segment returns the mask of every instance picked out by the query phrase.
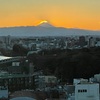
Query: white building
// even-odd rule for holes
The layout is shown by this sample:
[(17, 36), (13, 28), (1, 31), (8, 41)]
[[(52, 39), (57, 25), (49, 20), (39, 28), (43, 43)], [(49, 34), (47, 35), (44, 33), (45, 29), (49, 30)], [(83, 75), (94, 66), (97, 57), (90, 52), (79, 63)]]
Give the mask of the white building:
[(5, 86), (0, 86), (0, 99), (4, 99), (3, 98), (7, 99), (8, 97), (8, 88)]
[(99, 84), (97, 83), (82, 83), (75, 85), (75, 100), (99, 100)]
[(95, 78), (97, 82), (100, 82), (100, 74), (95, 74), (94, 76), (94, 80)]

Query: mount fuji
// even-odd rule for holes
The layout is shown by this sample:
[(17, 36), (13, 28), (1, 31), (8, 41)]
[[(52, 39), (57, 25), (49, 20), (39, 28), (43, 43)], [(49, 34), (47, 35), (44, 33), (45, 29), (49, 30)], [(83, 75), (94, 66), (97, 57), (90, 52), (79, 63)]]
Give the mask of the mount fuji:
[(60, 27), (56, 27), (46, 21), (42, 21), (41, 23), (36, 26), (26, 26), (14, 27), (10, 27), (0, 28), (0, 36), (9, 36), (7, 35), (16, 36), (21, 36), (19, 37), (24, 36), (29, 36), (27, 37), (34, 36), (40, 36), (38, 37), (43, 36), (79, 36), (84, 35), (82, 36), (91, 35), (99, 35), (100, 37), (100, 31), (85, 30), (81, 29), (69, 28)]
[(41, 27), (46, 27), (44, 28), (55, 27), (47, 21), (43, 21), (41, 22), (36, 26)]

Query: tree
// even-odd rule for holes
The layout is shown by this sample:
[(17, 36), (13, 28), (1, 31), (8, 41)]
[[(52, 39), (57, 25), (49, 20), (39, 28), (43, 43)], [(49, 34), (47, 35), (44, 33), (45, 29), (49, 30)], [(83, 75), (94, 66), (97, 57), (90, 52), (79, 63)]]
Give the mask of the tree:
[(22, 56), (23, 56), (27, 55), (28, 51), (29, 50), (25, 48), (21, 45), (15, 44), (13, 47), (13, 55)]

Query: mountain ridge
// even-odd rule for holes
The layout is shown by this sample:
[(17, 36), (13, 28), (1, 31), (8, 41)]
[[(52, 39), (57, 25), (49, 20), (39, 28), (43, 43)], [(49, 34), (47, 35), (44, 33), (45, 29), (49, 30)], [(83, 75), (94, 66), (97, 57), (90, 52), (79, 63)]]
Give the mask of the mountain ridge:
[(16, 36), (68, 36), (72, 35), (70, 36), (75, 35), (100, 35), (100, 31), (90, 30), (80, 29), (72, 28), (58, 27), (53, 26), (55, 27), (49, 27), (45, 26), (47, 27), (37, 26), (19, 26), (17, 27), (6, 27), (0, 28), (0, 36), (9, 36), (7, 35)]

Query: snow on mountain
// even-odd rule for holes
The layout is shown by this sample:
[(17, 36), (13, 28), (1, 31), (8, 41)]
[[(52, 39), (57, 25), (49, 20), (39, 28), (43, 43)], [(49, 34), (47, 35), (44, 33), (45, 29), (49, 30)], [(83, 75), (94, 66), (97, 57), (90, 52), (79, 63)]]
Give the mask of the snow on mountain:
[(42, 23), (41, 21), (39, 25), (36, 26), (41, 27), (46, 27), (44, 28), (55, 27), (52, 25), (47, 21), (42, 21)]

